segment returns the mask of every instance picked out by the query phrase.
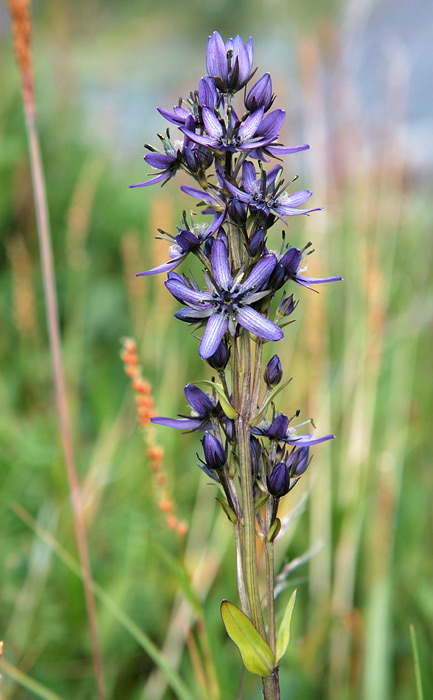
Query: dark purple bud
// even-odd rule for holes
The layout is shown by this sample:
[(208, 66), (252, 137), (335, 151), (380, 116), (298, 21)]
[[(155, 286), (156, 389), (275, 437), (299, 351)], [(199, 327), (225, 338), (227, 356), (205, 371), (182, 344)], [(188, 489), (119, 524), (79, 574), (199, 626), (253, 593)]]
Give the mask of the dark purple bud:
[(251, 435), (250, 441), (251, 463), (252, 476), (254, 481), (259, 473), (260, 473), (262, 448), (258, 439)]
[(248, 94), (245, 100), (245, 106), (247, 110), (251, 112), (255, 111), (261, 107), (266, 111), (270, 108), (273, 102), (271, 77), (269, 73), (265, 73), (254, 85)]
[(234, 439), (236, 434), (234, 421), (232, 419), (226, 418), (225, 425), (225, 432), (227, 439), (229, 442), (233, 442)]
[(293, 298), (293, 294), (286, 297), (285, 292), (281, 301), (278, 307), (277, 312), (277, 316), (283, 317), (288, 316), (293, 312), (297, 304)]
[(225, 343), (222, 340), (213, 355), (206, 360), (211, 367), (217, 371), (225, 369), (230, 357), (230, 352)]
[(226, 455), (222, 444), (213, 434), (206, 430), (202, 442), (204, 452), (205, 462), (209, 469), (217, 471), (223, 468), (223, 467), (226, 462)]
[(285, 462), (280, 462), (275, 465), (271, 474), (268, 479), (268, 489), (271, 495), (275, 497), (280, 498), (287, 494), (290, 489), (290, 472)]
[(299, 477), (306, 472), (309, 462), (309, 447), (300, 447), (302, 448), (295, 449), (289, 456), (287, 463), (288, 468), (292, 477)]
[(265, 242), (265, 234), (264, 230), (261, 226), (253, 235), (250, 240), (248, 246), (249, 253), (252, 257), (256, 257), (261, 254), (264, 248)]
[(268, 287), (275, 291), (281, 288), (287, 278), (286, 271), (281, 263), (277, 263), (269, 279)]
[(267, 436), (273, 439), (281, 441), (286, 437), (289, 424), (289, 419), (283, 412), (274, 418), (272, 422), (267, 431)]
[(271, 389), (278, 385), (281, 381), (283, 373), (280, 360), (277, 354), (275, 354), (268, 363), (265, 370), (264, 375), (264, 380), (268, 388)]
[(296, 247), (292, 247), (287, 251), (281, 259), (280, 263), (284, 268), (286, 272), (289, 277), (293, 277), (295, 276), (301, 262), (302, 256), (302, 251)]

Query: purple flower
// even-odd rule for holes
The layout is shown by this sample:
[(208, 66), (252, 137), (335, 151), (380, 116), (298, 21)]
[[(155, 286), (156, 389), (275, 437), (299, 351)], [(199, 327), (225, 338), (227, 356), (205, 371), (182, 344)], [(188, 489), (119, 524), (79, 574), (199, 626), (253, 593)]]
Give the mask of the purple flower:
[[(157, 151), (153, 146), (147, 145), (145, 146), (152, 152), (144, 156), (145, 162), (153, 168), (161, 170), (155, 177), (143, 182), (129, 185), (130, 188), (148, 186), (160, 182), (164, 183), (171, 179), (182, 166), (185, 158), (185, 149), (189, 144), (189, 138), (185, 136), (183, 142), (176, 141), (172, 145), (168, 129), (165, 137), (159, 134), (163, 147), (163, 153)], [(192, 130), (194, 127), (194, 121), (192, 117), (189, 117), (187, 122)]]
[(283, 413), (276, 416), (269, 425), (266, 421), (263, 426), (252, 429), (252, 433), (264, 437), (288, 444), (300, 447), (308, 447), (312, 445), (321, 443), (335, 438), (333, 434), (328, 434), (319, 438), (313, 438), (310, 433), (298, 436), (294, 428), (289, 428), (290, 419)]
[(268, 340), (280, 340), (284, 335), (279, 327), (249, 305), (268, 295), (269, 291), (263, 289), (276, 263), (276, 257), (272, 254), (265, 255), (254, 265), (246, 279), (241, 283), (242, 273), (238, 273), (234, 280), (231, 274), (226, 245), (222, 239), (216, 239), (212, 245), (211, 260), (214, 282), (207, 276), (206, 280), (209, 291), (198, 291), (183, 278), (169, 276), (166, 285), (170, 292), (187, 307), (174, 314), (181, 320), (192, 323), (202, 323), (207, 319), (206, 326), (199, 349), (200, 356), (204, 359), (211, 357), (217, 349), (227, 330), (234, 336), (236, 331), (236, 325), (239, 324), (255, 335)]
[(306, 471), (310, 461), (309, 456), (309, 445), (304, 447), (294, 448), (285, 460), (288, 468), (290, 472), (290, 477), (300, 477)]
[(201, 126), (200, 108), (205, 106), (214, 109), (218, 106), (219, 97), (214, 80), (207, 76), (200, 79), (198, 91), (191, 92), (189, 97), (185, 100), (180, 99), (178, 105), (173, 107), (173, 113), (163, 108), (158, 107), (157, 110), (165, 119), (179, 127), (185, 126), (189, 116), (193, 117), (195, 126)]
[[(163, 146), (163, 153), (157, 151), (153, 146), (145, 145), (152, 152), (144, 156), (145, 162), (153, 168), (159, 169), (161, 171), (151, 179), (128, 186), (131, 188), (148, 186), (161, 182), (164, 184), (176, 174), (178, 170), (182, 168), (193, 173), (197, 173), (208, 168), (212, 164), (213, 158), (209, 150), (204, 149), (191, 140), (185, 134), (183, 141), (179, 141), (171, 142), (168, 129), (165, 136), (159, 135)], [(193, 116), (188, 115), (185, 122), (188, 128), (189, 133), (193, 133), (193, 129), (195, 128)]]
[(272, 81), (269, 73), (265, 73), (255, 84), (251, 89), (246, 97), (244, 102), (246, 109), (250, 112), (255, 111), (261, 107), (263, 107), (265, 112), (271, 107), (275, 97), (272, 93)]
[(254, 165), (251, 161), (247, 161), (243, 164), (242, 175), (243, 191), (226, 180), (226, 186), (230, 193), (244, 203), (248, 205), (250, 209), (261, 211), (266, 218), (275, 215), (286, 223), (284, 216), (290, 216), (309, 213), (320, 210), (322, 208), (301, 209), (297, 208), (311, 197), (312, 192), (308, 190), (301, 190), (290, 195), (285, 191), (284, 182), (279, 180), (282, 172), (282, 166), (277, 165), (267, 172), (261, 170), (261, 176), (257, 179)]
[(302, 260), (305, 256), (301, 250), (295, 247), (290, 247), (279, 261), (279, 265), (281, 265), (285, 273), (284, 280), (291, 279), (302, 286), (309, 287), (308, 285), (324, 283), (335, 281), (342, 281), (342, 276), (334, 276), (323, 278), (310, 277), (300, 274), (306, 268), (302, 268), (301, 265)]
[(145, 272), (137, 273), (136, 276), (144, 276), (156, 274), (163, 272), (168, 272), (174, 269), (187, 257), (189, 253), (196, 253), (205, 242), (212, 236), (222, 223), (223, 219), (223, 215), (219, 215), (208, 227), (206, 224), (196, 224), (192, 229), (183, 229), (174, 237), (174, 241), (169, 250), (170, 260)]
[(208, 431), (206, 431), (203, 438), (202, 442), (205, 460), (206, 464), (210, 470), (217, 471), (223, 468), (226, 462), (226, 454), (223, 446), (219, 440), (214, 435)]
[(268, 388), (271, 389), (278, 385), (281, 381), (283, 373), (280, 359), (276, 353), (268, 363), (265, 369), (264, 376), (264, 380)]
[(227, 126), (224, 120), (218, 117), (214, 110), (204, 107), (202, 111), (203, 122), (207, 135), (198, 135), (187, 127), (181, 129), (186, 136), (196, 143), (221, 152), (254, 151), (270, 147), (278, 138), (280, 129), (285, 117), (285, 110), (277, 109), (264, 117), (264, 108), (260, 107), (243, 120), (236, 119), (234, 114), (235, 121)]
[(276, 464), (267, 480), (269, 493), (276, 498), (280, 498), (287, 494), (290, 489), (290, 473), (286, 463), (283, 461)]
[(193, 384), (187, 384), (184, 389), (185, 395), (192, 410), (192, 416), (181, 415), (177, 418), (157, 417), (151, 418), (151, 422), (157, 424), (165, 426), (189, 431), (206, 430), (211, 427), (211, 417), (214, 416), (221, 418), (223, 414), (219, 404), (214, 402), (210, 397)]
[(214, 79), (218, 88), (223, 92), (235, 92), (241, 89), (246, 83), (250, 77), (253, 63), (253, 46), (251, 36), (246, 46), (238, 34), (233, 41), (230, 37), (225, 45), (220, 34), (215, 31), (208, 39), (206, 58), (206, 64), (208, 75)]

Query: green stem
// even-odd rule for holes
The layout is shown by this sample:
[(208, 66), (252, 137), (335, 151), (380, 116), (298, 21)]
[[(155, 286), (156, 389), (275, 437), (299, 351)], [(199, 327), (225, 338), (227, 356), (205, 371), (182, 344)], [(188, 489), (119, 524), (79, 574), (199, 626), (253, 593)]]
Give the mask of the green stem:
[(242, 536), (242, 532), (240, 522), (234, 524), (234, 532), (236, 552), (236, 567), (238, 591), (242, 610), (249, 618), (251, 614), (249, 605), (244, 576)]
[[(274, 589), (274, 543), (267, 540), (265, 536), (266, 577), (267, 587), (268, 628), (268, 633), (269, 645), (275, 655), (276, 647), (275, 612)], [(270, 497), (266, 505), (266, 511), (265, 530), (267, 535), (273, 521), (273, 503), (274, 499)]]
[(236, 421), (237, 438), (239, 454), (240, 488), (241, 488), (244, 532), (243, 537), (243, 558), (245, 582), (252, 622), (265, 641), (266, 635), (260, 598), (256, 548), (255, 515), (251, 466), (250, 437), (249, 420), (251, 406), (250, 402), (251, 374), (250, 340), (248, 331), (242, 329), (240, 335), (240, 354), (235, 353), (235, 373), (233, 378), (238, 384), (238, 417)]

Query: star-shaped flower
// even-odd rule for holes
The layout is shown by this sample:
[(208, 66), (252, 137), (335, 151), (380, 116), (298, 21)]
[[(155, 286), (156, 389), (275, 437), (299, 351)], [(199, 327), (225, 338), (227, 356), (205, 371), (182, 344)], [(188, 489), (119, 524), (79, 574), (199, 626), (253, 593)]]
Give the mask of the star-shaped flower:
[(276, 257), (272, 254), (265, 255), (255, 264), (246, 279), (242, 281), (242, 274), (238, 274), (234, 280), (231, 273), (226, 245), (222, 239), (216, 239), (212, 245), (211, 262), (214, 281), (206, 277), (209, 292), (197, 290), (194, 285), (175, 273), (170, 273), (165, 285), (173, 295), (187, 307), (175, 313), (176, 317), (183, 321), (195, 323), (207, 320), (205, 330), (199, 348), (199, 355), (206, 360), (215, 352), (227, 330), (234, 336), (237, 324), (239, 324), (257, 336), (269, 340), (279, 340), (284, 336), (281, 328), (251, 307), (253, 303), (269, 294), (269, 290), (263, 289), (276, 263)]

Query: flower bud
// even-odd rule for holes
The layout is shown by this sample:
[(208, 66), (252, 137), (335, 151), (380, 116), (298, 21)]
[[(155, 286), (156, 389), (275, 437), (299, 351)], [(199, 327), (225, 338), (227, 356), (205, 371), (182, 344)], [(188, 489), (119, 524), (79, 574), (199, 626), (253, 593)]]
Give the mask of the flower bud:
[(264, 375), (264, 380), (268, 388), (271, 389), (278, 385), (281, 381), (283, 374), (281, 364), (279, 357), (275, 354), (268, 363), (265, 370)]
[(245, 100), (245, 106), (247, 110), (251, 112), (255, 111), (261, 107), (266, 111), (270, 108), (273, 102), (271, 77), (269, 73), (265, 73), (254, 85), (248, 94)]
[(233, 442), (234, 439), (236, 435), (235, 427), (235, 423), (232, 419), (226, 418), (225, 423), (225, 432), (227, 439), (229, 442)]
[(275, 465), (271, 474), (268, 478), (268, 489), (271, 495), (275, 497), (280, 498), (288, 493), (290, 486), (290, 472), (285, 462), (280, 462)]
[(274, 268), (268, 282), (268, 288), (276, 291), (282, 287), (287, 278), (285, 270), (282, 264), (277, 263)]
[(309, 447), (301, 447), (294, 450), (290, 455), (287, 461), (287, 465), (289, 470), (292, 477), (299, 477), (304, 474), (309, 464)]
[(253, 235), (249, 241), (248, 248), (249, 252), (252, 257), (256, 257), (263, 251), (265, 243), (265, 235), (264, 230), (261, 226)]
[(251, 464), (252, 476), (254, 481), (260, 472), (262, 448), (258, 439), (251, 435), (250, 442)]
[(297, 304), (293, 298), (293, 294), (286, 297), (285, 292), (281, 301), (278, 307), (277, 312), (277, 317), (282, 317), (289, 316), (294, 310)]
[(214, 354), (206, 360), (211, 367), (217, 371), (225, 369), (230, 357), (230, 352), (225, 343), (221, 341)]
[(222, 444), (217, 438), (208, 431), (206, 431), (203, 438), (202, 442), (204, 453), (205, 461), (209, 469), (217, 471), (221, 469), (226, 462), (226, 455)]

